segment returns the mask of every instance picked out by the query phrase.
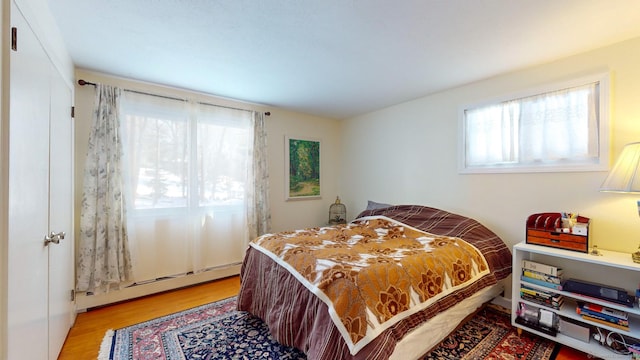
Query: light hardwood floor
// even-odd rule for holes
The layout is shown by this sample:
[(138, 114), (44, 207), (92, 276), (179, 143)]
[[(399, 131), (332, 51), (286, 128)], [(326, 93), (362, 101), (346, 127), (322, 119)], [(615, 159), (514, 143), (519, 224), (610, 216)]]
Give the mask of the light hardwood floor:
[(82, 360), (97, 359), (100, 345), (106, 331), (110, 329), (117, 329), (155, 318), (223, 299), (237, 295), (240, 287), (239, 276), (235, 276), (202, 284), (149, 296), (80, 313), (68, 335), (58, 360)]

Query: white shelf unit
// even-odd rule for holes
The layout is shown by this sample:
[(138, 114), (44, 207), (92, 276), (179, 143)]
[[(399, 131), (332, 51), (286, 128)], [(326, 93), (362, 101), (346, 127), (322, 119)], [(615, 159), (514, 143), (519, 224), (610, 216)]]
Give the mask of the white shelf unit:
[[(574, 278), (624, 288), (630, 294), (634, 294), (640, 280), (640, 264), (634, 263), (631, 258), (631, 254), (602, 250), (600, 256), (524, 243), (518, 243), (513, 249), (512, 301), (511, 318), (512, 325), (529, 332), (604, 359), (631, 359), (631, 355), (625, 356), (614, 353), (591, 338), (589, 343), (574, 338), (558, 332), (556, 336), (551, 336), (531, 328), (515, 323), (517, 307), (520, 301), (538, 307), (543, 306), (521, 299), (520, 294), (520, 285), (525, 284), (530, 287), (553, 292), (564, 296), (564, 303), (559, 310), (545, 307), (545, 309), (552, 311), (563, 317), (572, 319), (591, 326), (609, 330), (640, 340), (640, 310), (635, 302), (633, 308), (569, 292), (556, 290), (530, 283), (521, 280), (523, 260), (530, 260), (562, 268), (564, 269), (563, 280)], [(630, 331), (626, 331), (585, 320), (575, 312), (577, 301), (582, 301), (598, 304), (623, 311), (629, 314)], [(607, 278), (606, 282), (592, 280), (595, 276), (600, 280)], [(571, 269), (576, 269), (574, 275)]]

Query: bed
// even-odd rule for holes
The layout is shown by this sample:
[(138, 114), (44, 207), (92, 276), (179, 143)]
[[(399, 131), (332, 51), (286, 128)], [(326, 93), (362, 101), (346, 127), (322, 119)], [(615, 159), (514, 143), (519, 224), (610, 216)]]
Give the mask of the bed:
[(311, 359), (327, 360), (344, 359), (417, 359), (442, 340), (466, 317), (503, 291), (500, 281), (511, 274), (511, 253), (503, 241), (494, 233), (476, 220), (442, 210), (418, 205), (398, 205), (364, 211), (349, 224), (264, 235), (253, 240), (247, 251), (241, 270), (241, 288), (238, 298), (238, 309), (249, 312), (261, 318), (268, 326), (273, 337), (280, 343), (300, 349)]

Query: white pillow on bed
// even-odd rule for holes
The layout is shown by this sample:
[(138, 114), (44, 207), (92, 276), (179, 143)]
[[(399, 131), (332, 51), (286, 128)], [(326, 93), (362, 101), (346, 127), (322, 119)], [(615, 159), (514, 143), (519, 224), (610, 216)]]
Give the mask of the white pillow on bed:
[(368, 201), (368, 202), (366, 210), (374, 210), (389, 207), (394, 205), (389, 204), (376, 202), (369, 200)]

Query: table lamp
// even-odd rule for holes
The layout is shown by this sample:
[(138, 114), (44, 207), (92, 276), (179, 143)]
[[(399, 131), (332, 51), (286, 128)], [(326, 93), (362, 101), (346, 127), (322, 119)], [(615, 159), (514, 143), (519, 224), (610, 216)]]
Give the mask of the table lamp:
[[(605, 192), (636, 193), (640, 193), (640, 142), (636, 142), (625, 145), (619, 157), (605, 180), (601, 186), (600, 191)], [(640, 245), (637, 252), (632, 253), (633, 262), (640, 263)], [(640, 214), (640, 201), (637, 202), (639, 216)]]

